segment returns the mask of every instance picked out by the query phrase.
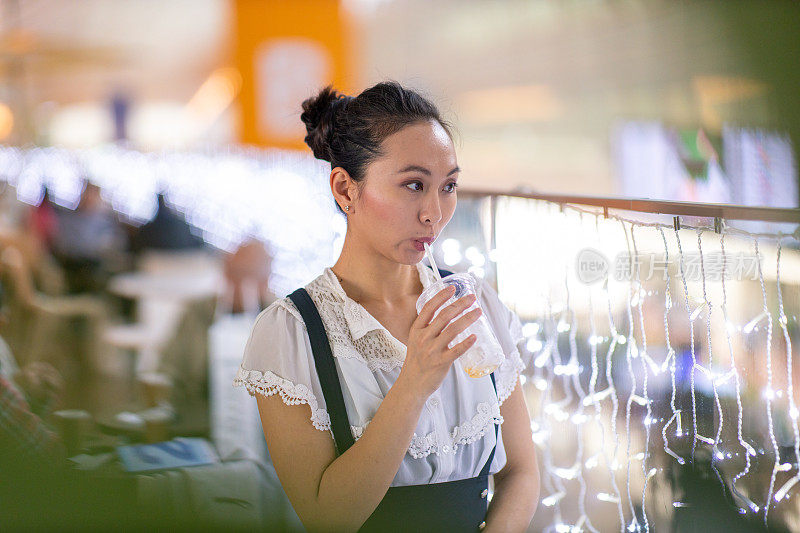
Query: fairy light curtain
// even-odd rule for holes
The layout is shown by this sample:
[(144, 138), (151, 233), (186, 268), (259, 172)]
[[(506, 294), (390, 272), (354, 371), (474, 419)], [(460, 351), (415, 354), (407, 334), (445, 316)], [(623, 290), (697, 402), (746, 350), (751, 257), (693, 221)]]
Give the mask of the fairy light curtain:
[(737, 512), (771, 525), (797, 521), (797, 492), (800, 488), (797, 381), (798, 287), (800, 280), (797, 233), (754, 234), (730, 227), (680, 226), (647, 214), (611, 216), (530, 200), (503, 198), (497, 200), (495, 253), (500, 297), (524, 318), (530, 362), (523, 384), (531, 412), (533, 436), (541, 452), (542, 496), (535, 524), (550, 531), (665, 531), (681, 510), (693, 504), (674, 481), (684, 470), (705, 465), (720, 486), (726, 486)]

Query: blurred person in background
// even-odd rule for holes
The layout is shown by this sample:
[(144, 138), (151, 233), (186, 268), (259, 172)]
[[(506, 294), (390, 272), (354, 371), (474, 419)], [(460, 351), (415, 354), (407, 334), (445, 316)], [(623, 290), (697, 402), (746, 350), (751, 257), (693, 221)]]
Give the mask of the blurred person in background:
[[(331, 162), (330, 185), (337, 204), (347, 218), (347, 231), (340, 259), (301, 291), (271, 304), (255, 322), (236, 381), (256, 397), (269, 452), (282, 485), (301, 521), (309, 530), (416, 531), (526, 531), (539, 501), (539, 476), (528, 411), (518, 379), (523, 365), (518, 350), (524, 344), (519, 321), (484, 280), (479, 283), (479, 294), (462, 297), (433, 314), (453, 293), (443, 289), (417, 313), (415, 303), (424, 289), (436, 281), (435, 273), (421, 262), (425, 254), (422, 242), (432, 243), (452, 217), (456, 207), (457, 165), (450, 129), (430, 100), (394, 82), (383, 82), (352, 98), (328, 87), (302, 104), (307, 142), (317, 158)], [(506, 357), (493, 374), (473, 379), (454, 361), (476, 341), (474, 335), (450, 348), (449, 343), (482, 313), (478, 308), (449, 323), (478, 299)], [(488, 506), (488, 476), (494, 474), (494, 497)]]
[(29, 228), (15, 229), (0, 228), (0, 251), (11, 247), (19, 254), (19, 258), (25, 269), (30, 273), (31, 283), (36, 290), (48, 295), (54, 295), (63, 294), (66, 290), (63, 272), (47, 248)]
[(57, 210), (59, 209), (51, 199), (51, 194), (48, 188), (45, 187), (42, 200), (38, 206), (34, 206), (29, 212), (27, 224), (31, 233), (35, 236), (40, 244), (49, 251), (51, 251), (58, 228), (58, 219)]
[(264, 309), (276, 299), (269, 287), (269, 280), (271, 272), (272, 257), (263, 242), (250, 238), (240, 245), (234, 253), (226, 256), (224, 263), (224, 274), (228, 287), (231, 313), (236, 314), (243, 313), (249, 310), (248, 289), (255, 293), (259, 312)]
[(75, 210), (61, 209), (57, 211), (57, 228), (53, 240), (53, 249), (54, 255), (64, 270), (69, 293), (96, 292), (103, 289), (112, 271), (117, 270), (120, 257), (124, 247), (124, 234), (114, 212), (103, 200), (98, 185), (86, 182), (78, 205)]
[(10, 349), (2, 337), (7, 326), (2, 287), (0, 283), (0, 476), (2, 488), (0, 501), (3, 509), (8, 510), (12, 508), (16, 511), (21, 502), (30, 498), (29, 490), (33, 489), (28, 482), (33, 477), (46, 476), (46, 472), (56, 473), (65, 466), (65, 450), (58, 434), (43, 420), (57, 402), (64, 385), (60, 375), (46, 362), (29, 362), (23, 369), (19, 368)]
[(21, 254), (21, 259), (31, 276), (31, 282), (35, 288), (45, 294), (52, 295), (62, 294), (66, 289), (63, 273), (52, 254), (52, 246), (58, 226), (57, 210), (61, 209), (51, 201), (49, 191), (45, 188), (42, 202), (37, 206), (22, 209), (18, 224), (0, 225), (0, 250), (12, 247)]
[(60, 374), (49, 364), (40, 361), (28, 363), (21, 370), (17, 365), (12, 353), (2, 337), (2, 329), (0, 329), (0, 470), (6, 479), (10, 472), (16, 472), (21, 468), (30, 468), (34, 465), (48, 468), (57, 467), (64, 460), (64, 450), (59, 437), (44, 421), (58, 403), (64, 385)]
[(157, 197), (157, 210), (154, 218), (135, 230), (131, 242), (131, 248), (135, 254), (149, 249), (162, 250), (185, 250), (202, 248), (204, 244), (203, 239), (192, 232), (191, 227), (186, 221), (183, 215), (169, 205), (164, 194), (160, 192)]
[(6, 472), (10, 467), (17, 468), (22, 464), (33, 462), (43, 462), (52, 466), (64, 459), (64, 450), (57, 435), (44, 421), (59, 404), (64, 390), (64, 381), (58, 371), (48, 363), (43, 361), (31, 361), (20, 368), (10, 348), (3, 338), (9, 325), (6, 311), (4, 286), (0, 280), (0, 457), (0, 470)]

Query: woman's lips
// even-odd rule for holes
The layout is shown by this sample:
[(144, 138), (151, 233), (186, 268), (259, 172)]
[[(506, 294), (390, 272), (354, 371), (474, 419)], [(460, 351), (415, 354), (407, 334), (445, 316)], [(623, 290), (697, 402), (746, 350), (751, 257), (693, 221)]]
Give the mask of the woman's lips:
[(413, 245), (417, 251), (424, 251), (424, 244), (426, 243), (431, 244), (433, 240), (432, 238), (428, 238), (426, 239), (413, 239), (412, 241)]

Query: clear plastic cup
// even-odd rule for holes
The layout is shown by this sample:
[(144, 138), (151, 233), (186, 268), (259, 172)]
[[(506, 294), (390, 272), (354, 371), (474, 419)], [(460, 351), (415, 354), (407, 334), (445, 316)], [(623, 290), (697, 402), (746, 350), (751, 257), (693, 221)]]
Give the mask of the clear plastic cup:
[[(463, 354), (459, 357), (457, 361), (470, 377), (476, 378), (484, 376), (494, 371), (504, 359), (502, 349), (493, 332), (485, 316), (481, 314), (479, 318), (460, 333), (454, 339), (448, 346), (450, 348), (466, 339), (470, 334), (475, 334), (477, 338), (475, 343)], [(415, 304), (418, 314), (424, 305), (439, 292), (450, 285), (454, 285), (456, 289), (452, 297), (436, 311), (435, 316), (444, 308), (463, 296), (476, 293), (474, 279), (469, 274), (455, 273), (429, 285), (422, 293)], [(480, 307), (477, 299), (472, 305), (453, 320), (474, 309)]]

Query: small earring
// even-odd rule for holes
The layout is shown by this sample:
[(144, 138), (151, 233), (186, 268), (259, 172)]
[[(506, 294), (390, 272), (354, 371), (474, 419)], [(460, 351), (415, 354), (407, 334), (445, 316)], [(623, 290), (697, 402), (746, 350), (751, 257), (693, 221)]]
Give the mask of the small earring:
[(349, 211), (351, 207), (352, 206), (347, 205), (349, 206), (345, 206), (345, 210), (349, 212)]

